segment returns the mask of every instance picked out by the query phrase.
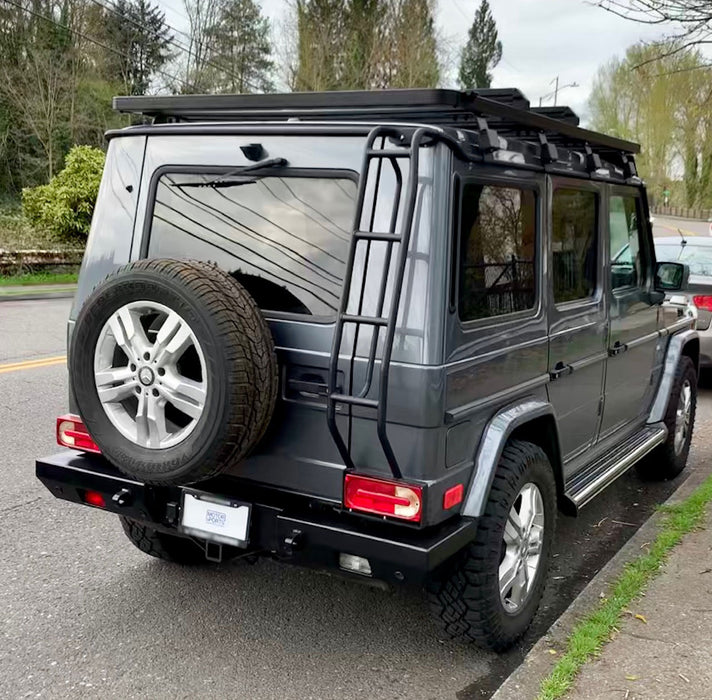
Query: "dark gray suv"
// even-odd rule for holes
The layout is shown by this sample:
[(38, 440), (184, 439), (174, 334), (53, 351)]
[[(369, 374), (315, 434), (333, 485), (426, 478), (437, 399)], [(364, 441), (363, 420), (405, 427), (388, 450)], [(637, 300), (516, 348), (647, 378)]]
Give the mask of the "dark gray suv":
[(688, 316), (662, 303), (665, 293), (684, 287), (689, 270), (679, 263), (656, 264), (645, 189), (634, 168), (637, 145), (582, 129), (569, 108), (532, 108), (518, 90), (410, 90), (321, 94), (117, 97), (114, 106), (146, 123), (108, 133), (107, 161), (69, 325), (70, 413), (57, 419), (58, 442), (71, 449), (36, 462), (37, 476), (56, 497), (117, 513), (129, 539), (147, 554), (187, 565), (261, 556), (337, 571), (352, 578), (426, 586), (434, 612), (448, 633), (501, 651), (515, 642), (533, 619), (544, 587), (557, 511), (573, 514), (634, 464), (645, 477), (672, 478), (685, 467), (694, 420), (700, 342)]

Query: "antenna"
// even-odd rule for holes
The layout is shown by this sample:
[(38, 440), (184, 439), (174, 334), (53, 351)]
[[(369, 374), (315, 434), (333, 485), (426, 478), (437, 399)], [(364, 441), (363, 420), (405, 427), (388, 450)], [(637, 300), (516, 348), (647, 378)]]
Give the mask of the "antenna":
[(687, 245), (687, 240), (686, 240), (682, 231), (679, 227), (678, 230), (677, 228), (678, 232), (681, 238), (681, 246), (683, 247)]

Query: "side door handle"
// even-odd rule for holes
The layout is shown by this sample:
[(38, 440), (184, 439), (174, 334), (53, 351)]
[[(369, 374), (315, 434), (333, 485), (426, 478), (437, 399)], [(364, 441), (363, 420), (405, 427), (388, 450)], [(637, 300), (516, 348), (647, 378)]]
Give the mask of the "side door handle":
[(609, 357), (612, 357), (620, 354), (628, 349), (628, 346), (624, 343), (619, 342), (621, 341), (616, 341), (612, 347), (608, 349), (608, 353)]
[(549, 372), (550, 379), (553, 381), (563, 376), (568, 375), (572, 373), (574, 368), (572, 366), (561, 361), (560, 361), (555, 364), (554, 369)]

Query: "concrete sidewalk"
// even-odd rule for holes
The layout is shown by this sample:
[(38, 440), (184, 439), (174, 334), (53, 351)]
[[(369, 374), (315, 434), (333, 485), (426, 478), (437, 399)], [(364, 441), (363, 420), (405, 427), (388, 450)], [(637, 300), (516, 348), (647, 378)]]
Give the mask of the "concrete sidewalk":
[(712, 698), (712, 531), (709, 510), (705, 529), (691, 533), (673, 550), (663, 571), (650, 585), (644, 597), (635, 602), (612, 641), (606, 645), (600, 657), (584, 666), (569, 697), (574, 700), (665, 699)]
[(31, 300), (35, 299), (52, 298), (69, 298), (73, 297), (77, 287), (76, 283), (70, 284), (32, 285), (20, 285), (4, 286), (0, 285), (0, 302), (5, 301)]

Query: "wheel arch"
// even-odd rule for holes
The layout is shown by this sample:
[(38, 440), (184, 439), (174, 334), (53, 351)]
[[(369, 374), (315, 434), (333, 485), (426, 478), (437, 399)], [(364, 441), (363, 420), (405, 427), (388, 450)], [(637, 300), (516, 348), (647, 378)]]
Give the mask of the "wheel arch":
[(657, 423), (663, 420), (666, 414), (669, 397), (678, 364), (682, 356), (690, 357), (699, 375), (700, 342), (697, 330), (686, 330), (672, 336), (667, 347), (662, 374), (648, 419), (648, 423)]
[(464, 502), (462, 515), (470, 517), (479, 517), (483, 514), (497, 467), (506, 444), (513, 439), (525, 440), (539, 446), (546, 454), (552, 466), (557, 487), (557, 495), (560, 508), (566, 510), (563, 495), (563, 473), (560, 444), (554, 408), (550, 403), (537, 399), (528, 399), (503, 408), (490, 420), (484, 431), (476, 457), (472, 476)]

